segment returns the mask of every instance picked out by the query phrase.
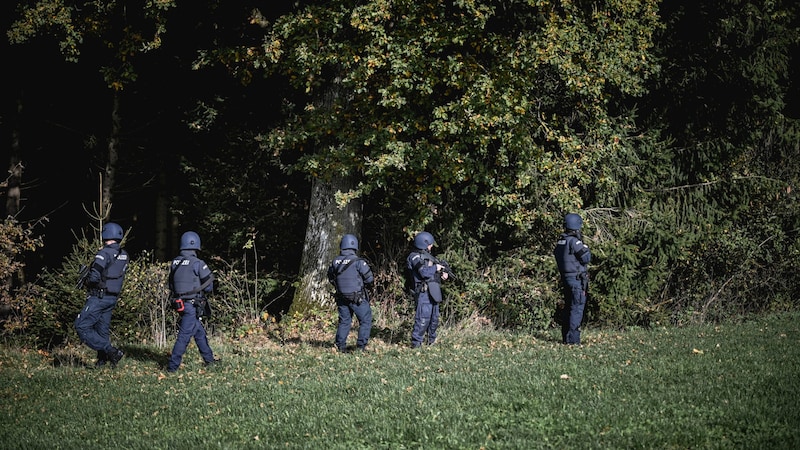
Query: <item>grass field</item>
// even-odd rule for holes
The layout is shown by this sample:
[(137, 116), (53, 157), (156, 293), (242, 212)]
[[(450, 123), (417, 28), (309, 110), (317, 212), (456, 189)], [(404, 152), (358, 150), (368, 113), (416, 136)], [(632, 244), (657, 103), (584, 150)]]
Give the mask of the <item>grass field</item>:
[(800, 313), (786, 313), (728, 325), (612, 332), (585, 330), (583, 347), (560, 346), (560, 333), (530, 335), (495, 332), (442, 331), (439, 345), (417, 349), (372, 340), (369, 353), (334, 354), (330, 342), (318, 339), (281, 346), (269, 341), (211, 341), (222, 362), (206, 370), (193, 343), (189, 348), (181, 371), (171, 375), (162, 370), (167, 352), (139, 346), (122, 346), (127, 355), (116, 369), (91, 367), (93, 355), (86, 347), (65, 348), (50, 354), (0, 346), (0, 445), (5, 449), (190, 449), (304, 448), (318, 449), (800, 449)]

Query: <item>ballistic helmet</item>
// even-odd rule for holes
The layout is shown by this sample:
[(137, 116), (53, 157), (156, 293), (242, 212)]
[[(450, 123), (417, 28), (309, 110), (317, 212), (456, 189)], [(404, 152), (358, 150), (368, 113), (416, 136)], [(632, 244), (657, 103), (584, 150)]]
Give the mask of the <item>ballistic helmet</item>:
[(187, 231), (181, 236), (180, 247), (181, 250), (201, 250), (201, 243), (200, 238), (198, 234), (192, 231)]
[(574, 213), (570, 213), (565, 216), (564, 223), (564, 227), (568, 230), (572, 230), (576, 231), (581, 229), (582, 225), (582, 219), (579, 215)]
[(351, 234), (345, 234), (342, 238), (340, 244), (340, 250), (351, 249), (357, 251), (358, 249), (358, 240), (355, 235)]
[(414, 239), (414, 246), (418, 249), (422, 250), (425, 249), (430, 245), (436, 244), (433, 235), (428, 232), (424, 231), (416, 235)]
[(115, 240), (119, 242), (123, 239), (123, 230), (121, 226), (112, 222), (104, 224), (101, 233), (101, 237), (103, 241), (110, 240)]

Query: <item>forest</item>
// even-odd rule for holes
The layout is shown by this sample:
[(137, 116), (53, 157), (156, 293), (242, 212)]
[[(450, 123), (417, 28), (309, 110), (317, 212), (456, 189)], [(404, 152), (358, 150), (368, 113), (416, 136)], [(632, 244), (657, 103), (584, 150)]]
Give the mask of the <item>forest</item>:
[(0, 121), (8, 173), (0, 185), (6, 211), (0, 237), (2, 333), (35, 336), (38, 344), (62, 341), (83, 298), (73, 287), (77, 266), (98, 246), (100, 224), (113, 220), (126, 230), (125, 246), (137, 262), (126, 282), (129, 320), (152, 330), (153, 314), (142, 313), (163, 299), (164, 263), (174, 256), (180, 234), (192, 229), (203, 237), (203, 251), (222, 281), (216, 296), (225, 330), (253, 329), (275, 320), (301, 320), (335, 313), (325, 272), (345, 233), (355, 233), (376, 275), (374, 296), (386, 318), (407, 309), (401, 267), (414, 234), (425, 229), (436, 237), (435, 254), (447, 259), (459, 277), (446, 285), (445, 319), (450, 325), (479, 318), (499, 328), (543, 329), (553, 326), (553, 310), (560, 296), (553, 249), (566, 213), (579, 213), (592, 257), (588, 322), (615, 328), (717, 321), (794, 308), (798, 296), (800, 137), (800, 5), (791, 0), (605, 0), (360, 0), (273, 2), (243, 1), (104, 1), (41, 0), (4, 2), (0, 51), (7, 66)]

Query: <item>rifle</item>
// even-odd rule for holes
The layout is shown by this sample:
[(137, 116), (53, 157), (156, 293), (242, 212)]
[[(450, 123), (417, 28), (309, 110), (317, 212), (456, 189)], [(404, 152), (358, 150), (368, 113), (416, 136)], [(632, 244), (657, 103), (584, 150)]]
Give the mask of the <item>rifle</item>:
[(452, 279), (454, 282), (457, 278), (455, 274), (448, 263), (445, 260), (441, 259), (436, 259), (436, 263), (442, 266), (443, 266), (443, 268), (442, 272), (447, 273), (448, 277), (448, 279)]
[(76, 289), (80, 289), (85, 287), (85, 284), (90, 272), (90, 266), (82, 264), (79, 269), (77, 282), (75, 286)]

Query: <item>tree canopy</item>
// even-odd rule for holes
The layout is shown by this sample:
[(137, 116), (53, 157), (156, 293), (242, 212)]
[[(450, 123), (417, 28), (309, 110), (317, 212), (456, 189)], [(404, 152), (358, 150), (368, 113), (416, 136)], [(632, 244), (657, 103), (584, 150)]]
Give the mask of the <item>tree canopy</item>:
[[(603, 9), (571, 2), (440, 2), (384, 1), (362, 2), (334, 1), (302, 8), (271, 23), (262, 20), (265, 32), (262, 45), (221, 55), (224, 62), (238, 65), (244, 53), (250, 69), (282, 74), (302, 96), (290, 105), (288, 120), (265, 135), (264, 147), (289, 161), (292, 168), (318, 178), (348, 173), (359, 180), (354, 189), (338, 196), (342, 203), (359, 196), (402, 198), (407, 230), (417, 230), (433, 224), (443, 203), (453, 198), (485, 210), (475, 223), (489, 241), (499, 228), (527, 233), (543, 223), (554, 224), (564, 212), (582, 208), (590, 191), (604, 191), (619, 184), (618, 172), (607, 165), (628, 159), (642, 140), (632, 124), (633, 113), (616, 108), (626, 96), (642, 96), (647, 80), (659, 71), (651, 51), (659, 22), (656, 1), (611, 2)], [(318, 108), (311, 101), (336, 79), (345, 94), (335, 97), (332, 108)]]

